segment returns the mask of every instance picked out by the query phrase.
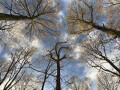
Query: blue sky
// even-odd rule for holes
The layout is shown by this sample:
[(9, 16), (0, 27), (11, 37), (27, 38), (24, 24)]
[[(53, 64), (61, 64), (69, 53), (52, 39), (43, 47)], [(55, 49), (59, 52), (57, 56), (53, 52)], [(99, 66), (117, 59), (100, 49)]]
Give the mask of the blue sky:
[[(25, 43), (20, 43), (21, 45), (25, 45), (34, 46), (38, 48), (38, 51), (34, 57), (37, 57), (39, 53), (40, 54), (44, 54), (42, 53), (46, 51), (44, 50), (47, 50), (54, 46), (55, 45), (55, 41), (56, 42), (59, 40), (63, 41), (64, 39), (66, 42), (67, 38), (70, 38), (72, 43), (73, 42), (75, 42), (73, 41), (77, 42), (81, 40), (81, 41), (85, 39), (86, 37), (84, 35), (78, 36), (74, 37), (76, 36), (73, 36), (69, 35), (66, 31), (67, 27), (66, 26), (66, 22), (64, 21), (65, 17), (66, 13), (67, 15), (67, 11), (66, 9), (67, 5), (72, 1), (70, 0), (57, 0), (60, 1), (61, 5), (60, 9), (61, 9), (59, 13), (59, 17), (61, 22), (62, 25), (63, 23), (63, 27), (59, 29), (62, 29), (62, 32), (61, 32), (59, 37), (57, 37), (49, 36), (49, 39), (43, 38), (43, 40), (36, 39), (38, 38), (36, 37), (32, 40), (29, 42), (28, 38), (24, 38), (24, 36), (20, 36), (23, 38), (19, 40), (23, 42), (27, 42)], [(84, 79), (84, 76), (90, 77), (93, 82), (95, 82), (96, 80), (96, 75), (98, 71), (92, 68), (92, 69), (89, 67), (85, 67), (85, 64), (84, 63), (80, 63), (79, 57), (80, 51), (82, 48), (78, 46), (80, 45), (76, 45), (76, 47), (77, 49), (73, 51), (78, 55), (78, 59), (76, 55), (76, 60), (75, 60), (65, 67), (64, 66), (64, 70), (61, 71), (62, 75), (70, 74), (68, 75), (70, 76), (66, 78), (69, 79), (71, 76), (76, 75), (82, 79)], [(7, 48), (5, 48), (2, 50), (1, 51), (0, 55), (7, 59), (9, 58), (8, 56), (8, 52)], [(92, 84), (94, 88), (94, 90), (96, 90), (95, 86), (97, 86), (93, 83)], [(9, 47), (15, 48), (13, 47), (17, 47), (16, 41), (15, 43), (16, 45), (12, 47), (12, 45)], [(48, 90), (48, 89), (47, 85), (45, 88), (47, 88), (44, 90)], [(63, 62), (64, 65), (67, 62)]]

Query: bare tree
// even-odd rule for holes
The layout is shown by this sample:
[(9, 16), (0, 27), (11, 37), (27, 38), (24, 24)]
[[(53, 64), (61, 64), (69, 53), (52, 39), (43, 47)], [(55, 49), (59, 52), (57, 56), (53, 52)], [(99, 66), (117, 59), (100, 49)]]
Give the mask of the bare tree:
[(58, 8), (57, 9), (58, 5), (57, 3), (56, 5), (54, 0), (2, 0), (4, 1), (0, 1), (0, 5), (3, 9), (3, 11), (4, 12), (0, 13), (0, 20), (3, 21), (18, 21), (22, 20), (24, 22), (27, 29), (28, 30), (24, 32), (27, 34), (33, 35), (34, 34), (39, 36), (40, 35), (47, 35), (45, 34), (49, 33), (54, 35), (56, 32), (57, 31), (53, 30), (55, 27)]
[(19, 49), (12, 53), (11, 54), (10, 60), (8, 60), (4, 61), (8, 63), (3, 63), (1, 66), (1, 70), (0, 68), (1, 72), (1, 77), (0, 84), (1, 86), (4, 82), (5, 83), (4, 88), (3, 90), (10, 89), (16, 84), (19, 82), (24, 73), (24, 72), (25, 71), (21, 72), (23, 68), (29, 61), (35, 50), (36, 49), (31, 48), (33, 49), (27, 48), (23, 48)]
[[(67, 81), (67, 84), (68, 90), (92, 90), (92, 89), (90, 85), (89, 80), (87, 80), (87, 77), (85, 81), (81, 80), (79, 77), (75, 76), (74, 76), (70, 78), (71, 79)], [(67, 90), (67, 89), (66, 88), (66, 90)]]
[[(112, 1), (114, 0), (105, 0), (107, 1), (101, 0), (92, 1), (88, 0), (73, 0), (69, 6), (67, 18), (67, 22), (69, 27), (70, 32), (74, 34), (78, 34), (88, 32), (90, 32), (96, 29), (103, 32), (107, 33), (109, 35), (116, 37), (120, 37), (120, 31), (119, 20), (118, 20), (120, 16), (119, 13), (120, 12), (119, 8), (120, 4), (119, 4), (120, 2), (118, 0)], [(107, 19), (103, 18), (106, 17)], [(115, 13), (117, 14), (114, 14)]]
[[(107, 72), (109, 72), (115, 75), (116, 76), (120, 77), (120, 71), (119, 64), (120, 60), (119, 51), (120, 49), (116, 47), (119, 47), (119, 44), (120, 42), (115, 39), (109, 37), (105, 37), (104, 35), (96, 33), (93, 33), (95, 34), (91, 36), (89, 36), (89, 38), (84, 42), (79, 44), (81, 44), (81, 45), (84, 49), (83, 56), (82, 54), (82, 59), (86, 61), (88, 64), (97, 69), (100, 70)], [(97, 36), (93, 36), (95, 35), (96, 35)]]
[[(66, 59), (70, 59), (70, 57), (68, 53), (71, 53), (69, 52), (70, 50), (70, 46), (66, 43), (68, 42), (57, 42), (53, 47), (52, 49), (47, 51), (48, 52), (44, 54), (46, 55), (40, 55), (39, 59), (32, 60), (34, 61), (31, 63), (35, 63), (33, 64), (29, 64), (29, 67), (27, 67), (33, 70), (38, 72), (39, 74), (40, 72), (40, 76), (38, 74), (38, 78), (39, 76), (40, 78), (39, 80), (41, 81), (42, 87), (41, 85), (41, 90), (44, 90), (45, 84), (47, 83), (51, 84), (51, 80), (54, 79), (56, 80), (56, 88), (53, 89), (60, 90), (61, 90), (61, 68), (65, 67), (63, 66), (65, 65), (61, 65), (61, 62)], [(47, 80), (51, 77), (50, 81), (49, 83), (49, 80)], [(43, 77), (44, 78), (42, 78), (40, 77)]]
[(120, 87), (118, 80), (119, 82), (119, 78), (114, 77), (112, 74), (108, 73), (106, 73), (100, 72), (98, 75), (97, 89), (100, 90), (119, 90), (119, 86)]
[(39, 80), (38, 80), (36, 76), (35, 78), (35, 75), (30, 72), (25, 71), (25, 72), (21, 79), (13, 88), (13, 89), (18, 90), (39, 90), (41, 86), (41, 84)]
[[(69, 45), (67, 45), (67, 42), (57, 42), (53, 48), (53, 49), (49, 51), (50, 55), (49, 53), (51, 59), (56, 63), (57, 67), (56, 70), (57, 68), (56, 82), (56, 90), (61, 90), (61, 62), (66, 59), (70, 59), (70, 58), (69, 54), (68, 54), (70, 50), (71, 50)], [(65, 44), (66, 44), (66, 45), (65, 46)]]
[[(44, 90), (45, 84), (47, 83), (47, 79), (52, 76), (53, 77), (55, 78), (55, 75), (54, 74), (56, 70), (57, 69), (52, 67), (54, 67), (54, 64), (51, 60), (51, 59), (46, 56), (44, 58), (40, 59), (38, 59), (32, 62), (34, 64), (29, 64), (29, 67), (27, 67), (37, 72), (39, 75), (37, 75), (37, 79), (40, 81), (41, 85), (41, 90)], [(37, 62), (37, 64), (34, 63)], [(41, 55), (40, 57), (42, 57)]]

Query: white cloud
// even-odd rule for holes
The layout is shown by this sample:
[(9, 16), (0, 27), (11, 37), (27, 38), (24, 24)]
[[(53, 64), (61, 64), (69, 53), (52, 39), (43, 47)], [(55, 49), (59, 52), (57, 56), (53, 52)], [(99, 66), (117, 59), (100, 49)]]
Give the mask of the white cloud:
[(58, 15), (64, 17), (64, 13), (61, 11), (59, 11)]
[(89, 67), (85, 67), (84, 73), (85, 71), (85, 76), (90, 78), (92, 82), (93, 81), (96, 81), (97, 79), (98, 70), (94, 68)]
[(83, 46), (82, 48), (78, 43), (74, 50), (75, 56), (74, 58), (77, 59), (79, 59), (82, 55), (84, 51), (84, 50)]
[(42, 43), (41, 41), (36, 38), (31, 42), (31, 44), (32, 46), (38, 48), (39, 48)]
[(60, 22), (62, 23), (62, 21), (65, 16), (63, 12), (61, 11), (58, 13)]
[(11, 61), (11, 57), (10, 54), (4, 54), (5, 61), (6, 60)]
[(112, 70), (112, 68), (110, 64), (108, 63), (104, 63), (101, 65), (107, 69)]

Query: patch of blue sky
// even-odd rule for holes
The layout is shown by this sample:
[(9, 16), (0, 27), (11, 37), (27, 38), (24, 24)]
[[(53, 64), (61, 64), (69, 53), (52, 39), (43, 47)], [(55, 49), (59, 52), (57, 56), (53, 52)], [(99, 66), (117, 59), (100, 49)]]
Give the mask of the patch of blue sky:
[[(77, 60), (69, 64), (65, 67), (64, 66), (64, 70), (60, 72), (62, 73), (61, 74), (65, 75), (69, 74), (71, 76), (76, 75), (83, 79), (84, 79), (84, 75), (86, 75), (85, 71), (84, 73), (85, 67), (82, 65), (77, 65), (79, 64), (79, 60)], [(41, 45), (42, 43), (43, 47), (40, 47), (39, 46), (39, 50), (41, 50), (41, 48), (43, 48), (47, 47), (48, 49), (54, 46), (55, 45), (55, 41), (56, 43), (60, 38), (61, 37), (63, 38), (61, 39), (66, 38), (65, 34), (69, 36), (67, 36), (68, 38), (72, 37), (68, 35), (68, 34), (65, 30), (66, 25), (65, 23), (63, 28), (59, 28), (62, 29), (60, 30), (64, 32), (60, 33), (60, 37), (57, 38), (50, 35), (49, 34), (49, 39), (43, 39), (42, 42), (39, 42), (38, 45)], [(60, 6), (61, 11), (59, 13), (61, 22), (62, 24), (65, 18), (66, 13), (67, 15), (66, 5), (68, 5), (68, 3), (69, 3), (73, 0), (60, 0), (61, 4), (61, 8)], [(83, 41), (86, 37), (83, 35), (80, 36), (74, 39), (76, 39), (76, 43), (77, 42), (81, 41), (79, 40)], [(3, 54), (7, 53), (7, 50), (5, 50), (1, 52), (1, 55), (5, 55)], [(50, 86), (45, 86), (45, 90), (53, 90), (49, 88), (48, 87)], [(97, 90), (95, 88), (96, 86), (93, 82), (92, 85), (94, 88), (94, 90)], [(102, 17), (104, 17), (103, 15), (101, 18), (102, 21), (107, 22), (103, 20)], [(51, 82), (52, 84), (52, 81)]]

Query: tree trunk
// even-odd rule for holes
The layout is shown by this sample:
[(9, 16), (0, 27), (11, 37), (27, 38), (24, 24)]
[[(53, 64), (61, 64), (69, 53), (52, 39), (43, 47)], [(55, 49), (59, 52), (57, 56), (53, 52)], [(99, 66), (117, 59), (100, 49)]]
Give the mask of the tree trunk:
[(43, 81), (41, 90), (44, 90), (45, 83), (47, 78), (47, 71), (45, 74), (44, 81)]
[(0, 20), (22, 20), (33, 19), (31, 17), (20, 15), (19, 16), (17, 15), (8, 14), (0, 13)]
[(60, 61), (58, 59), (57, 64), (57, 73), (56, 86), (56, 90), (61, 90), (61, 86), (60, 79)]

